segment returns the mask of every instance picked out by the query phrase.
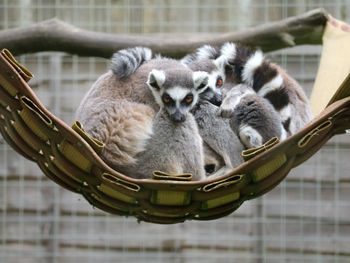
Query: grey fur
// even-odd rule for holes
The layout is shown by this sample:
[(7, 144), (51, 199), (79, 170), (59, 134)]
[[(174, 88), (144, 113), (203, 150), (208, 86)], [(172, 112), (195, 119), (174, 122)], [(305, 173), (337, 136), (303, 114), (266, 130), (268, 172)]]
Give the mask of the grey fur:
[[(236, 135), (231, 131), (228, 120), (224, 120), (216, 114), (217, 109), (214, 105), (208, 106), (207, 110), (202, 108), (207, 105), (206, 100), (216, 104), (221, 102), (222, 98), (220, 90), (215, 87), (216, 78), (219, 76), (225, 79), (224, 69), (226, 65), (227, 61), (221, 58), (214, 61), (210, 59), (200, 59), (200, 57), (210, 56), (210, 54), (215, 55), (214, 53), (219, 51), (209, 46), (204, 50), (202, 50), (196, 54), (196, 58), (191, 62), (187, 59), (187, 63), (181, 62), (194, 71), (205, 71), (209, 73), (211, 78), (211, 81), (205, 91), (200, 94), (200, 104), (201, 111), (196, 111), (196, 115), (202, 124), (204, 120), (209, 124), (200, 126), (200, 134), (204, 136), (205, 165), (214, 165), (216, 170), (220, 169), (221, 173), (226, 167), (226, 171), (239, 164), (243, 161), (240, 156), (240, 152), (243, 148), (243, 147)], [(120, 51), (116, 54), (122, 54), (126, 60), (131, 61), (128, 65), (134, 65), (133, 70), (137, 70), (136, 66), (140, 67), (142, 63), (137, 64), (132, 62), (138, 61), (136, 52), (131, 52), (130, 49), (126, 51)], [(215, 130), (219, 131), (224, 130), (224, 133), (210, 132)], [(140, 158), (135, 155), (136, 160)], [(124, 56), (124, 54), (128, 54), (128, 56)], [(201, 104), (202, 100), (205, 103)], [(213, 128), (214, 123), (216, 126)], [(224, 143), (223, 141), (228, 141)], [(146, 63), (147, 61), (142, 62)]]
[(206, 71), (209, 75), (209, 82), (207, 87), (200, 95), (200, 100), (205, 100), (210, 102), (216, 105), (220, 105), (222, 101), (222, 97), (221, 90), (215, 86), (217, 78), (222, 78), (223, 82), (225, 78), (224, 68), (226, 61), (220, 61), (223, 59), (219, 59), (215, 61), (207, 59), (201, 59), (193, 62), (187, 65), (192, 71)]
[[(219, 108), (211, 103), (211, 102), (219, 100), (215, 97), (221, 97), (220, 86), (219, 88), (215, 86), (215, 81), (212, 80), (205, 91), (200, 94), (200, 98), (196, 106), (192, 111), (194, 115), (199, 128), (199, 132), (202, 137), (204, 143), (205, 161), (206, 168), (207, 167), (211, 166), (213, 170), (211, 176), (218, 176), (223, 175), (230, 170), (243, 162), (241, 155), (241, 152), (244, 148), (237, 136), (230, 128), (229, 120), (219, 116)], [(221, 61), (221, 63), (216, 63), (212, 60), (206, 59), (200, 59), (188, 64), (188, 67), (194, 70), (199, 70), (208, 72), (211, 78), (215, 78), (220, 77), (224, 79), (224, 70), (226, 61)]]
[(111, 62), (111, 69), (116, 76), (120, 78), (123, 78), (128, 76), (135, 72), (140, 66), (142, 64), (147, 61), (151, 60), (153, 55), (151, 49), (144, 47), (135, 47), (121, 50), (112, 55)]
[(241, 84), (231, 89), (228, 93), (222, 104), (220, 111), (220, 114), (225, 117), (230, 118), (230, 125), (232, 129), (240, 138), (240, 139), (246, 148), (258, 147), (273, 137), (282, 138), (283, 128), (281, 122), (280, 117), (271, 104), (265, 99), (254, 93), (254, 91), (245, 85)]
[(128, 167), (124, 166), (119, 169), (132, 177), (143, 179), (141, 178), (151, 178), (152, 173), (157, 170), (173, 174), (191, 173), (193, 176), (193, 180), (198, 180), (203, 179), (205, 175), (204, 168), (204, 163), (202, 141), (201, 137), (199, 135), (197, 125), (192, 115), (190, 113), (184, 122), (178, 123), (171, 121), (166, 111), (162, 108), (157, 114), (153, 122), (153, 133), (151, 137), (147, 142), (146, 150), (136, 155), (136, 163)]
[(159, 105), (155, 100), (151, 92), (146, 83), (149, 74), (152, 69), (166, 69), (175, 70), (180, 69), (189, 70), (176, 60), (160, 58), (158, 59), (153, 59), (141, 65), (137, 71), (129, 76), (121, 79), (116, 77), (111, 70), (101, 76), (93, 85), (82, 100), (76, 112), (76, 119), (81, 122), (86, 131), (106, 144), (101, 156), (113, 168), (136, 162), (135, 155), (144, 150), (146, 144), (152, 133), (152, 122), (155, 115), (159, 110)]
[(226, 172), (242, 163), (243, 161), (241, 153), (244, 148), (237, 136), (230, 128), (229, 120), (220, 116), (219, 115), (219, 108), (209, 102), (201, 99), (197, 104), (193, 111), (199, 130), (199, 132), (205, 144), (204, 144), (206, 156), (205, 157), (205, 162), (206, 166), (211, 165), (215, 165), (214, 174), (217, 176), (222, 175)]
[[(229, 122), (216, 115), (212, 107), (210, 107), (201, 113), (196, 111), (197, 116), (200, 118), (207, 118), (208, 125), (200, 127), (200, 133), (205, 136), (204, 148), (205, 156), (205, 165), (215, 165), (215, 171), (223, 167), (230, 169), (234, 166), (238, 165), (242, 160), (240, 158), (240, 151), (243, 147), (236, 136), (230, 129)], [(220, 90), (215, 87), (216, 78), (219, 76), (223, 78), (225, 77), (224, 68), (227, 62), (221, 58), (215, 61), (205, 58), (200, 60), (200, 57), (213, 56), (220, 50), (214, 49), (210, 46), (206, 46), (203, 50), (199, 51), (193, 59), (189, 58), (181, 61), (182, 65), (183, 63), (193, 71), (204, 71), (209, 73), (211, 80), (207, 88), (200, 95), (200, 101), (210, 101), (215, 104), (221, 103), (222, 98)], [(232, 143), (221, 143), (222, 138), (222, 134), (218, 133), (212, 133), (207, 137), (208, 131), (212, 129), (211, 124), (215, 123), (217, 130), (225, 130), (225, 140), (229, 140), (229, 137), (233, 136)], [(134, 53), (128, 52), (129, 56), (125, 58), (129, 60), (131, 65), (138, 58), (131, 58)], [(207, 104), (204, 103), (200, 108)], [(141, 62), (138, 66), (142, 66)], [(213, 119), (220, 118), (217, 120)], [(120, 53), (125, 53), (124, 51)]]

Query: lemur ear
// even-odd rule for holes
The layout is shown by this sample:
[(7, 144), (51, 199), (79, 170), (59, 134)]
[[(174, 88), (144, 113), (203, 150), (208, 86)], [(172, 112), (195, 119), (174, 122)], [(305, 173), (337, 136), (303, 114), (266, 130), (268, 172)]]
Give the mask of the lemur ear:
[(163, 71), (159, 70), (153, 69), (149, 74), (147, 82), (147, 84), (151, 89), (155, 89), (155, 90), (159, 91), (163, 84), (164, 84), (165, 80), (165, 75)]
[(220, 50), (221, 55), (227, 59), (228, 63), (233, 63), (233, 61), (236, 57), (237, 48), (236, 44), (235, 44), (231, 42), (227, 42), (223, 44)]
[(207, 72), (201, 71), (196, 71), (194, 72), (193, 73), (193, 80), (195, 89), (200, 93), (204, 91), (208, 84), (209, 80), (209, 76)]
[[(223, 65), (225, 74), (227, 75), (232, 74), (232, 72), (234, 69), (234, 61), (236, 57), (237, 49), (237, 45), (231, 42), (225, 42), (220, 49), (221, 56), (225, 58), (226, 59), (226, 63)], [(218, 60), (220, 58), (219, 56)]]
[(223, 55), (221, 55), (221, 56), (214, 60), (214, 63), (217, 67), (222, 73), (225, 73), (225, 70), (227, 66), (231, 66), (230, 65), (227, 58)]

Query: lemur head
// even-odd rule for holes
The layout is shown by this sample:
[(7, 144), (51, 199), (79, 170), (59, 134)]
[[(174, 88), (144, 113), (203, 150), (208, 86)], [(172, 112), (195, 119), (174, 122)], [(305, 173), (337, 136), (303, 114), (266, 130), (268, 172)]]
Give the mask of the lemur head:
[(222, 94), (221, 89), (224, 83), (225, 79), (225, 68), (227, 64), (227, 60), (223, 55), (214, 60), (208, 59), (201, 59), (193, 61), (187, 65), (191, 70), (196, 71), (206, 71), (209, 75), (209, 79), (208, 84), (206, 88), (200, 95), (200, 100), (205, 100), (210, 102), (215, 105), (219, 106), (222, 101)]
[(197, 102), (200, 93), (204, 91), (208, 85), (209, 77), (207, 73), (202, 71), (197, 71), (193, 72), (190, 70), (185, 68), (183, 69), (175, 69), (159, 70), (153, 69), (149, 74), (147, 84), (151, 90), (156, 101), (168, 114), (171, 120), (175, 122), (182, 122), (186, 120), (187, 115)]
[(226, 42), (220, 47), (214, 47), (209, 45), (205, 45), (198, 48), (195, 52), (184, 57), (181, 61), (186, 66), (201, 60), (207, 59), (215, 61), (221, 57), (225, 57), (226, 61), (224, 68), (225, 83), (221, 89), (223, 97), (236, 85), (243, 83), (253, 86), (255, 90), (265, 84), (272, 80), (274, 82), (268, 84), (277, 85), (281, 82), (281, 78), (278, 73), (275, 66), (272, 66), (268, 60), (264, 56), (261, 50), (256, 50), (243, 45), (230, 42)]

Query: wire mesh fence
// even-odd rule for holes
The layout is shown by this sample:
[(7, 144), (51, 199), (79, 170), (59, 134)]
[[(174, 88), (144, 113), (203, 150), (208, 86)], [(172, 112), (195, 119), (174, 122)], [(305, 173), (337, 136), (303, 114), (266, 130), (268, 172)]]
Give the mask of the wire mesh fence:
[[(261, 198), (244, 203), (234, 214), (218, 220), (205, 222), (188, 222), (167, 226), (136, 222), (136, 218), (126, 218), (107, 214), (90, 206), (84, 198), (61, 188), (46, 178), (36, 165), (19, 156), (0, 137), (0, 262), (87, 262), (208, 262), (350, 262), (350, 206), (348, 201), (350, 197), (350, 140), (345, 134), (331, 140), (311, 159), (301, 166), (293, 170), (279, 186)], [(156, 33), (227, 32), (278, 20), (316, 8), (323, 7), (334, 16), (345, 21), (350, 22), (350, 2), (345, 0), (332, 1), (251, 0), (247, 1), (171, 0), (166, 1), (154, 0), (141, 1), (127, 0), (72, 0), (0, 0), (0, 29), (6, 29), (30, 24), (55, 17), (85, 29), (118, 34), (126, 33), (145, 34)], [(108, 60), (90, 57), (79, 57), (57, 52), (43, 52), (22, 56), (18, 59), (33, 72), (35, 77), (30, 83), (41, 100), (53, 113), (70, 124), (74, 119), (74, 111), (84, 94), (95, 80), (108, 69)], [(268, 57), (281, 65), (310, 92), (317, 69), (321, 47), (304, 46), (271, 53)]]

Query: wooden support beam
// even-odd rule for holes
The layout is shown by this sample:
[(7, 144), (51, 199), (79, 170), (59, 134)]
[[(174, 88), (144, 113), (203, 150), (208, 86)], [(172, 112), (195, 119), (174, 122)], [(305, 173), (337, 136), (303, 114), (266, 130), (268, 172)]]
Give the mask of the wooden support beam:
[(52, 19), (33, 24), (27, 27), (22, 27), (0, 31), (0, 48), (6, 48), (16, 55), (46, 51), (59, 51), (82, 56), (88, 56), (110, 58), (113, 53), (120, 49), (135, 46), (146, 46), (151, 48), (155, 52), (167, 56), (179, 58), (191, 52), (196, 48), (204, 44), (219, 45), (227, 41), (238, 42), (249, 46), (258, 47), (265, 51), (270, 51), (292, 46), (306, 44), (321, 44), (323, 30), (328, 17), (326, 11), (322, 9), (315, 9), (304, 14), (246, 29), (236, 32), (231, 32), (220, 34), (158, 34), (154, 35), (114, 34), (90, 31), (78, 28), (74, 26), (56, 19)]

